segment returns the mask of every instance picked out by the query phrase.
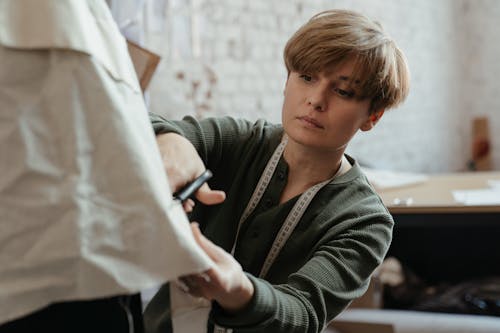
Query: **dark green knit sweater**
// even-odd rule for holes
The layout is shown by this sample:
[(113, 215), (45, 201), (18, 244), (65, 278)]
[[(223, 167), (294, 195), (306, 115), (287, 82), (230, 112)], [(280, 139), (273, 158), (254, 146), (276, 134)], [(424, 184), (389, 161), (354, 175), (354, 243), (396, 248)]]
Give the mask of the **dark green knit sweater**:
[[(287, 202), (279, 204), (280, 195), (287, 183), (288, 165), (282, 157), (269, 185), (258, 206), (242, 227), (235, 252), (235, 256), (255, 286), (255, 294), (249, 306), (236, 315), (228, 315), (214, 303), (210, 316), (210, 321), (224, 327), (231, 327), (237, 332), (318, 332), (353, 300), (364, 293), (370, 275), (386, 254), (390, 242), (393, 223), (392, 218), (354, 160), (348, 157), (353, 167), (320, 190), (313, 200), (264, 279), (257, 277), (273, 241), (282, 224), (298, 197), (293, 198)], [(239, 220), (267, 163), (283, 135), (283, 128), (260, 120), (255, 123), (229, 118), (206, 119), (199, 121), (189, 116), (182, 121), (168, 121), (158, 116), (151, 115), (155, 133), (175, 132), (185, 136), (193, 143), (206, 166), (213, 171), (214, 177), (209, 183), (212, 188), (226, 191), (227, 197), (225, 203), (215, 206), (197, 205), (190, 219), (199, 222), (203, 233), (216, 244), (230, 252)], [(168, 288), (163, 288), (155, 297), (146, 310), (145, 319), (148, 332), (167, 332), (171, 329), (168, 314)]]

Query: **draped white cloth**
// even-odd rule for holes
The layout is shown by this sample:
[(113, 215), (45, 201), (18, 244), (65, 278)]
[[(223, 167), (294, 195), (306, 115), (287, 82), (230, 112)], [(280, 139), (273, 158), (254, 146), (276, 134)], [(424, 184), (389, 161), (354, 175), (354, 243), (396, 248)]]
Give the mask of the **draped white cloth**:
[(0, 0), (0, 323), (16, 319), (56, 301), (87, 299), (135, 292), (155, 286), (184, 274), (202, 271), (210, 267), (212, 262), (196, 244), (181, 206), (173, 200), (138, 83), (124, 41), (103, 0)]

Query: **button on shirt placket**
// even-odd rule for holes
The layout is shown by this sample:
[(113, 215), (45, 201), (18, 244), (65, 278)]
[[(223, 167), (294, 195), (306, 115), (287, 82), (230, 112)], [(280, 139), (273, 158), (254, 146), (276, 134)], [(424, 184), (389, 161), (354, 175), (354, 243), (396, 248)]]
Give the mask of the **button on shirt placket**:
[[(259, 247), (263, 244), (272, 244), (272, 240), (274, 239), (274, 234), (268, 234), (269, 227), (261, 227), (258, 223), (259, 219), (255, 219), (259, 214), (264, 213), (279, 204), (279, 199), (283, 191), (286, 184), (287, 166), (283, 159), (278, 164), (276, 170), (265, 191), (260, 202), (252, 213), (245, 222), (241, 229), (241, 236), (240, 241), (245, 243), (248, 247), (249, 242), (253, 243), (258, 239)], [(252, 252), (248, 252), (245, 256), (239, 249), (240, 244), (237, 244), (238, 261), (245, 267), (254, 259), (247, 256)], [(276, 226), (276, 232), (280, 226)], [(266, 241), (268, 237), (270, 241)]]

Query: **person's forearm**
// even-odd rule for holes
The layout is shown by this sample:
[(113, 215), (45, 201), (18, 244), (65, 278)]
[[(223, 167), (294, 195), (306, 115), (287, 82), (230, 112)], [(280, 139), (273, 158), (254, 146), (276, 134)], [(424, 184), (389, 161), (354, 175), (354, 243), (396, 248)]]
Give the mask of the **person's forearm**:
[(181, 130), (174, 121), (170, 121), (156, 114), (150, 112), (149, 114), (149, 118), (154, 130), (155, 134), (157, 135), (165, 133), (169, 133), (173, 132), (176, 133), (181, 134)]
[(249, 304), (253, 297), (254, 293), (254, 287), (252, 283), (242, 271), (241, 276), (241, 281), (237, 284), (238, 288), (232, 291), (232, 293), (228, 296), (221, 297), (214, 299), (226, 312), (234, 314), (242, 310)]

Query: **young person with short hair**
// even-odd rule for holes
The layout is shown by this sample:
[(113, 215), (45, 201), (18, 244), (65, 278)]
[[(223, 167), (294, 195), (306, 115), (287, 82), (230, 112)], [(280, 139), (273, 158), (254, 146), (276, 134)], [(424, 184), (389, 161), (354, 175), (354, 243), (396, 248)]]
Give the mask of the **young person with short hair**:
[[(409, 90), (409, 72), (404, 55), (379, 24), (356, 12), (345, 10), (330, 10), (314, 16), (291, 37), (284, 50), (284, 59), (288, 74), (284, 95), (281, 126), (261, 120), (254, 122), (227, 117), (198, 120), (188, 116), (183, 121), (170, 121), (155, 115), (151, 116), (160, 149), (167, 158), (165, 166), (174, 186), (180, 186), (207, 167), (215, 174), (209, 186), (225, 191), (227, 198), (221, 205), (196, 205), (190, 220), (199, 221), (203, 236), (197, 226), (193, 227), (197, 240), (218, 266), (201, 275), (192, 275), (184, 279), (190, 293), (213, 301), (208, 326), (219, 332), (231, 329), (236, 332), (319, 332), (354, 299), (362, 295), (367, 287), (371, 273), (383, 260), (391, 241), (393, 219), (353, 158), (345, 154), (346, 147), (356, 132), (371, 130), (380, 120), (385, 111), (403, 102)], [(164, 286), (151, 302), (144, 314), (148, 332), (165, 332), (170, 330), (169, 289)], [(210, 190), (198, 194), (202, 202), (210, 195)]]

